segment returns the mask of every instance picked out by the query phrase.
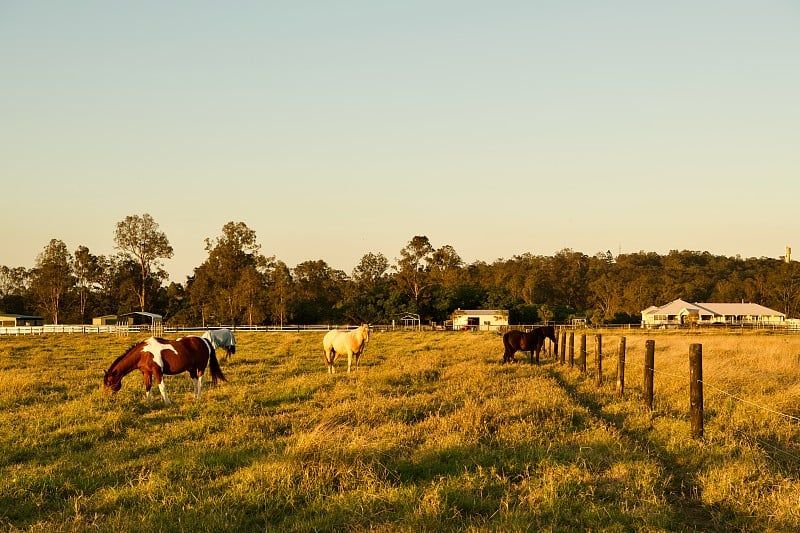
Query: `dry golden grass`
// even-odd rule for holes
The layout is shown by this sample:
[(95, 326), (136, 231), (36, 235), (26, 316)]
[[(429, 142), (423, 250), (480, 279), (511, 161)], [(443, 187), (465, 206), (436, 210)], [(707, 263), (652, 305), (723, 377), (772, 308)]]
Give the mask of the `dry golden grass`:
[[(201, 401), (195, 402), (187, 375), (167, 378), (173, 405), (146, 404), (140, 375), (131, 373), (116, 396), (108, 398), (99, 388), (103, 370), (137, 338), (81, 336), (3, 337), (0, 357), (0, 528), (13, 531), (250, 531), (397, 531), (682, 530), (779, 531), (800, 529), (800, 430), (797, 418), (800, 399), (800, 336), (659, 334), (627, 330), (626, 396), (620, 399), (615, 391), (618, 332), (603, 333), (604, 383), (599, 389), (593, 383), (594, 332), (588, 333), (589, 375), (545, 357), (540, 365), (501, 365), (502, 344), (498, 335), (479, 333), (374, 332), (358, 372), (346, 374), (346, 362), (338, 361), (337, 374), (328, 375), (322, 357), (321, 334), (240, 333), (237, 354), (222, 366), (230, 382), (205, 389)], [(706, 426), (703, 440), (691, 439), (688, 412), (688, 349), (695, 342), (703, 343)], [(657, 341), (654, 412), (642, 409), (641, 384), (644, 343), (649, 337)]]

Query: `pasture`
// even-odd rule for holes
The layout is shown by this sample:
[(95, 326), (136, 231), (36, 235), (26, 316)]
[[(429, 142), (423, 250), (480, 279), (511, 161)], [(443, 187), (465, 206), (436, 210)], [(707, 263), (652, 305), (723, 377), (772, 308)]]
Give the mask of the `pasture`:
[[(543, 354), (540, 366), (529, 365), (527, 354), (517, 353), (520, 364), (502, 365), (503, 344), (498, 334), (458, 332), (372, 332), (357, 372), (348, 374), (340, 357), (335, 375), (327, 372), (320, 333), (238, 333), (236, 354), (221, 365), (229, 382), (205, 387), (198, 402), (188, 374), (166, 377), (172, 404), (165, 407), (158, 396), (147, 405), (140, 372), (129, 374), (114, 397), (101, 392), (103, 373), (114, 359), (145, 336), (57, 335), (0, 338), (0, 528), (9, 531), (517, 531), (568, 530), (623, 531), (780, 531), (800, 529), (800, 336), (647, 334), (627, 331), (626, 397), (616, 394), (616, 333), (604, 334), (604, 384), (597, 389), (592, 376), (593, 344), (589, 341), (588, 376)], [(705, 438), (691, 439), (688, 412), (688, 345), (703, 343), (705, 394)], [(656, 339), (654, 412), (642, 409), (641, 367), (645, 340)]]

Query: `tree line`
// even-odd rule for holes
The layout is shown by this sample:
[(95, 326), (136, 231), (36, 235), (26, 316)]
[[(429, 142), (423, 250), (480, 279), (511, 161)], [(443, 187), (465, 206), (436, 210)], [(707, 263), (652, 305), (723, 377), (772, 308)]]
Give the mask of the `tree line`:
[(116, 255), (95, 255), (84, 245), (71, 252), (59, 239), (52, 239), (38, 256), (34, 268), (0, 266), (0, 312), (41, 315), (50, 323), (89, 323), (93, 317), (141, 310), (160, 314), (172, 325), (254, 325), (390, 323), (404, 313), (418, 313), (424, 322), (444, 323), (455, 309), (509, 309), (511, 323), (532, 323), (581, 317), (595, 324), (639, 322), (644, 309), (680, 298), (692, 302), (755, 302), (796, 318), (800, 304), (800, 270), (796, 263), (772, 258), (748, 258), (717, 256), (706, 252), (674, 250), (665, 255), (643, 251), (613, 256), (608, 250), (591, 256), (566, 248), (549, 257), (527, 253), (489, 263), (481, 261), (466, 264), (451, 245), (434, 246), (426, 236), (413, 236), (392, 263), (381, 253), (366, 252), (350, 274), (330, 267), (323, 259), (305, 261), (291, 268), (278, 258), (262, 254), (255, 232), (242, 222), (227, 222), (218, 237), (204, 240), (208, 256), (183, 283), (169, 282), (161, 262), (174, 254), (168, 239), (150, 214), (128, 216), (116, 224), (114, 239)]

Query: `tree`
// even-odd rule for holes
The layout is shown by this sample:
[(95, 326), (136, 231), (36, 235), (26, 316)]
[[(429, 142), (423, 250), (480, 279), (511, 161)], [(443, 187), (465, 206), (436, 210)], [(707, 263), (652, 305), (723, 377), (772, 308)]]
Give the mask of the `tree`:
[(222, 322), (233, 325), (246, 321), (252, 323), (256, 318), (260, 321), (262, 314), (257, 312), (257, 302), (264, 299), (264, 274), (271, 261), (260, 254), (260, 246), (257, 242), (255, 232), (242, 223), (227, 222), (222, 229), (222, 235), (214, 240), (206, 239), (206, 249), (209, 254), (208, 259), (199, 267), (195, 269), (194, 282), (191, 289), (192, 301), (205, 307), (201, 313), (205, 318), (207, 313), (215, 316)]
[(368, 253), (363, 256), (359, 263), (353, 270), (351, 282), (345, 284), (345, 299), (342, 306), (344, 314), (348, 321), (355, 323), (364, 323), (390, 320), (391, 312), (387, 312), (386, 307), (391, 300), (389, 292), (390, 281), (387, 272), (390, 263), (382, 253)]
[(291, 307), (293, 299), (293, 281), (290, 269), (283, 261), (278, 260), (268, 274), (267, 287), (267, 294), (269, 305), (269, 312), (271, 319), (282, 327), (292, 316)]
[(429, 269), (434, 281), (439, 284), (448, 287), (455, 287), (458, 283), (460, 271), (463, 266), (463, 261), (454, 248), (449, 245), (444, 245), (431, 253), (428, 263)]
[(65, 298), (70, 290), (74, 287), (74, 278), (71, 271), (72, 259), (64, 242), (53, 238), (38, 257), (31, 281), (31, 291), (42, 314), (51, 320), (53, 324), (59, 324), (59, 317)]
[(160, 282), (167, 277), (158, 260), (172, 258), (173, 250), (164, 232), (160, 231), (159, 227), (150, 214), (146, 214), (142, 216), (132, 215), (117, 223), (114, 240), (117, 248), (125, 255), (138, 262), (140, 269), (141, 275), (138, 293), (141, 311), (146, 311), (146, 298), (148, 283), (152, 278), (156, 278)]
[(242, 273), (236, 287), (237, 293), (239, 296), (238, 300), (245, 311), (245, 321), (251, 326), (255, 323), (263, 322), (265, 315), (264, 307), (258, 304), (267, 300), (266, 283), (266, 276), (263, 272), (266, 268), (266, 259), (261, 264), (261, 269), (254, 266), (246, 268)]
[(430, 286), (430, 280), (428, 274), (428, 263), (434, 250), (427, 236), (415, 236), (401, 251), (401, 258), (397, 260), (397, 265), (393, 267), (396, 271), (396, 279), (399, 286), (414, 302), (414, 312), (419, 310), (421, 300)]
[(788, 317), (796, 315), (800, 301), (800, 267), (797, 262), (790, 262), (788, 263), (783, 263), (773, 268), (768, 276), (768, 280), (771, 287), (771, 295), (773, 300), (777, 303), (777, 307)]
[(72, 265), (78, 294), (79, 308), (81, 323), (86, 323), (86, 313), (88, 301), (93, 288), (100, 277), (101, 268), (100, 263), (97, 257), (91, 254), (88, 248), (84, 246), (79, 246), (75, 252)]
[(32, 272), (24, 267), (18, 267), (12, 268), (5, 266), (0, 266), (0, 310), (8, 313), (25, 314), (25, 295), (28, 291), (29, 284)]
[(374, 286), (379, 280), (383, 279), (389, 267), (388, 261), (384, 255), (380, 253), (368, 253), (363, 256), (358, 265), (353, 269), (352, 278), (355, 283), (368, 287)]
[(295, 315), (300, 323), (312, 324), (337, 322), (341, 317), (343, 289), (348, 277), (343, 271), (330, 268), (324, 260), (308, 261), (298, 264), (293, 271), (295, 302)]

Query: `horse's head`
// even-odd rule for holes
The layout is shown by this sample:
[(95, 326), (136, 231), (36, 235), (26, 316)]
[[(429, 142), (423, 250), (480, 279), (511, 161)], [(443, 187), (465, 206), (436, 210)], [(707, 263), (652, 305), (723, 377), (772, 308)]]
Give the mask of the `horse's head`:
[(121, 378), (122, 378), (116, 370), (112, 370), (104, 372), (103, 387), (106, 392), (110, 394), (113, 394), (117, 392), (121, 389), (122, 383)]
[(365, 343), (369, 341), (369, 337), (370, 329), (369, 324), (362, 324), (360, 327), (362, 337)]

